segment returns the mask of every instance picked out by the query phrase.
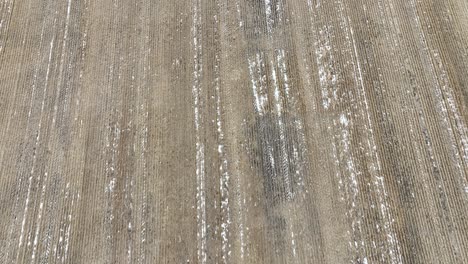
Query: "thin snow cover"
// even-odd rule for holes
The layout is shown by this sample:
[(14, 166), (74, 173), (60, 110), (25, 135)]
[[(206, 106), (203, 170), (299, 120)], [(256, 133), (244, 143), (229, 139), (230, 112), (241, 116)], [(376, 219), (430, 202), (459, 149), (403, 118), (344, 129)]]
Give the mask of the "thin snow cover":
[(241, 14), (241, 10), (239, 2), (239, 0), (236, 0), (236, 5), (237, 17), (239, 25), (239, 28), (242, 28), (243, 26), (243, 22)]
[(34, 260), (36, 255), (37, 247), (39, 236), (40, 223), (41, 223), (43, 207), (44, 207), (44, 199), (46, 188), (46, 182), (48, 174), (45, 171), (44, 176), (43, 183), (41, 193), (40, 201), (39, 210), (36, 223), (36, 227), (33, 244), (32, 259), (33, 260)]
[(312, 30), (315, 40), (314, 44), (315, 50), (315, 56), (318, 69), (318, 74), (322, 97), (322, 105), (325, 109), (329, 109), (333, 102), (332, 100), (337, 100), (337, 82), (338, 80), (336, 70), (334, 67), (334, 57), (332, 47), (330, 41), (333, 36), (332, 27), (329, 25), (325, 25), (319, 28), (316, 24), (316, 20), (320, 11), (320, 1), (317, 0), (315, 6), (313, 5), (311, 0), (307, 0), (308, 9), (311, 14), (310, 19), (313, 25)]
[(343, 126), (347, 127), (349, 125), (349, 121), (346, 116), (345, 114), (341, 114), (340, 117), (340, 122)]
[(58, 78), (56, 98), (55, 99), (56, 104), (54, 105), (53, 120), (53, 125), (56, 122), (58, 106), (57, 103), (61, 101), (59, 99), (60, 91), (62, 86), (62, 79), (66, 49), (66, 45), (68, 41), (68, 37), (71, 8), (71, 0), (67, 0), (67, 10), (63, 40), (61, 51), (62, 51), (60, 62), (59, 74)]
[[(307, 146), (305, 138), (303, 126), (301, 118), (298, 117), (294, 119), (294, 126), (295, 132), (298, 136), (298, 144), (293, 144), (293, 156), (288, 158), (293, 161), (293, 163), (296, 167), (296, 173), (295, 171), (297, 185), (304, 186), (304, 182), (302, 176), (304, 172), (305, 162), (303, 159), (307, 154)], [(289, 108), (290, 113), (294, 113), (296, 116), (298, 109), (298, 105), (296, 99), (291, 91), (292, 87), (290, 81), (286, 64), (286, 53), (284, 49), (279, 49), (277, 57), (278, 67), (281, 73), (283, 80), (285, 96), (285, 99)]]
[[(362, 71), (355, 39), (353, 29), (350, 25), (350, 19), (349, 15), (344, 15), (349, 11), (345, 10), (346, 7), (342, 0), (338, 1), (340, 5), (339, 12), (345, 32), (348, 46), (352, 49), (355, 83), (358, 87), (358, 96), (363, 104), (364, 108), (361, 107), (362, 114), (366, 119), (367, 123), (365, 127), (368, 135), (367, 140), (368, 149), (373, 159), (372, 163), (370, 167), (374, 178), (378, 180), (375, 189), (378, 195), (382, 217), (384, 221), (384, 230), (386, 235), (390, 261), (393, 263), (402, 263), (402, 257), (398, 239), (394, 230), (393, 225), (394, 221), (389, 209), (388, 199), (381, 168), (380, 161), (377, 151), (373, 129), (366, 92), (363, 81)], [(351, 39), (351, 45), (349, 40), (349, 39)]]
[[(220, 178), (219, 187), (221, 195), (221, 201), (222, 221), (221, 225), (222, 249), (222, 254), (223, 262), (226, 264), (231, 253), (230, 248), (231, 246), (229, 242), (229, 230), (231, 222), (229, 199), (229, 182), (230, 176), (228, 168), (228, 161), (224, 144), (224, 137), (222, 114), (222, 108), (220, 82), (219, 76), (220, 74), (220, 61), (219, 54), (215, 53), (215, 64), (214, 71), (216, 76), (214, 82), (215, 86), (216, 106), (216, 122), (218, 141), (218, 156), (221, 163), (219, 168)], [(219, 23), (217, 16), (215, 16), (215, 21), (218, 25)]]
[(272, 32), (273, 24), (274, 22), (272, 14), (272, 7), (271, 0), (265, 0), (265, 6), (266, 16), (266, 20), (267, 30), (270, 35)]
[[(288, 158), (290, 158), (287, 151), (286, 132), (285, 125), (282, 118), (283, 112), (282, 105), (284, 101), (290, 99), (289, 90), (289, 81), (284, 63), (285, 57), (285, 53), (283, 49), (276, 50), (276, 61), (277, 65), (280, 70), (280, 75), (282, 78), (284, 91), (280, 91), (279, 80), (278, 75), (275, 69), (277, 67), (271, 67), (271, 73), (273, 82), (275, 105), (279, 130), (280, 142), (280, 148), (281, 154), (280, 167), (282, 171), (282, 177), (285, 184), (288, 199), (293, 199), (293, 194), (291, 184), (291, 177), (289, 171), (290, 166)], [(271, 61), (271, 65), (275, 65), (273, 61)], [(283, 96), (284, 93), (285, 99)]]
[(330, 34), (328, 26), (324, 26), (320, 29), (316, 33), (316, 39), (315, 48), (316, 58), (318, 69), (319, 80), (321, 89), (322, 97), (322, 103), (324, 108), (328, 109), (332, 103), (332, 100), (337, 100), (337, 78), (336, 71), (333, 66), (334, 60), (332, 49), (330, 42)]
[(192, 26), (191, 33), (192, 37), (193, 59), (194, 66), (193, 73), (193, 84), (192, 88), (194, 111), (195, 132), (196, 142), (196, 167), (197, 189), (196, 200), (197, 198), (197, 239), (198, 244), (197, 248), (198, 261), (201, 263), (206, 263), (207, 259), (207, 235), (206, 212), (205, 168), (204, 151), (204, 144), (201, 139), (201, 131), (202, 117), (200, 113), (201, 97), (201, 90), (202, 92), (201, 82), (203, 66), (201, 57), (202, 53), (201, 35), (200, 28), (202, 25), (200, 7), (201, 9), (201, 0), (192, 0)]
[[(33, 151), (33, 159), (32, 166), (30, 172), (30, 176), (28, 180), (28, 187), (22, 221), (18, 248), (22, 247), (24, 236), (24, 231), (28, 212), (31, 193), (32, 183), (33, 177), (35, 172), (35, 168), (37, 159), (36, 151), (38, 148), (41, 137), (41, 125), (43, 114), (48, 85), (48, 81), (51, 63), (51, 59), (54, 41), (55, 34), (50, 44), (49, 53), (49, 57), (46, 76), (44, 87), (38, 126), (37, 132), (35, 140), (35, 147)], [(38, 64), (35, 70), (33, 84), (33, 89), (31, 99), (30, 108), (28, 114), (28, 120), (27, 127), (29, 127), (31, 114), (32, 113), (34, 96), (36, 90), (37, 82), (37, 77), (39, 66)], [(40, 46), (42, 46), (45, 26), (43, 23), (42, 28)], [(17, 259), (19, 258), (19, 254), (20, 250), (18, 250)], [(37, 177), (40, 179), (40, 176)]]
[(257, 112), (260, 116), (265, 114), (266, 106), (268, 103), (268, 96), (266, 82), (266, 76), (264, 72), (265, 67), (264, 58), (264, 53), (257, 53), (254, 59), (248, 59), (249, 66), (249, 70), (250, 78), (252, 86), (252, 91), (254, 96), (255, 102), (254, 102), (256, 114)]
[[(438, 101), (437, 105), (439, 114), (442, 116), (442, 120), (449, 133), (449, 139), (452, 147), (453, 157), (459, 170), (461, 185), (462, 183), (463, 188), (468, 188), (468, 182), (461, 167), (468, 165), (468, 130), (461, 115), (453, 93), (447, 74), (446, 70), (441, 57), (438, 51), (434, 51), (432, 57), (435, 62), (433, 65), (432, 70), (437, 76), (438, 81), (434, 82), (436, 87), (435, 91)], [(458, 134), (459, 141), (455, 135)]]
[[(347, 174), (350, 177), (348, 178), (341, 179), (346, 182), (345, 188), (346, 198), (350, 205), (350, 209), (347, 213), (348, 217), (358, 218), (357, 219), (353, 219), (352, 226), (353, 233), (361, 233), (361, 222), (359, 218), (359, 214), (356, 210), (358, 199), (359, 188), (358, 185), (357, 176), (361, 174), (356, 168), (354, 158), (351, 151), (350, 147), (351, 143), (349, 121), (345, 114), (341, 114), (339, 121), (340, 121), (341, 133), (339, 137), (341, 142), (340, 143), (340, 154), (346, 166)], [(362, 240), (360, 241), (354, 241), (355, 245), (360, 245), (364, 243)]]
[(71, 225), (72, 218), (72, 214), (74, 202), (74, 196), (73, 194), (71, 201), (70, 213), (68, 215), (67, 219), (68, 221), (67, 228), (65, 236), (65, 240), (64, 253), (62, 257), (62, 263), (66, 263), (65, 262), (68, 258), (68, 253), (70, 241), (71, 228), (72, 224)]

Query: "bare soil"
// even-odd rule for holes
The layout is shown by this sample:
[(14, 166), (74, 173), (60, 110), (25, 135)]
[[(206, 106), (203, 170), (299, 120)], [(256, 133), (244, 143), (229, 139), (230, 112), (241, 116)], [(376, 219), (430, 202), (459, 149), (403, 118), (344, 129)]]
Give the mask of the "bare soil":
[(468, 4), (467, 0), (331, 0), (263, 0), (109, 1), (70, 0), (64, 1), (0, 0), (0, 263), (361, 263), (466, 263), (468, 256)]

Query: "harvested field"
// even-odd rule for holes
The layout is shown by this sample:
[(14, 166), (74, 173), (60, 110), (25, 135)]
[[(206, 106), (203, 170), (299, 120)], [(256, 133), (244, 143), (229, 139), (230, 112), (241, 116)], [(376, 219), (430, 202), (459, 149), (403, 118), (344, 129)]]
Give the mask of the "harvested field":
[(384, 263), (468, 263), (468, 0), (209, 0), (113, 1), (68, 0), (64, 1), (0, 0), (0, 263)]

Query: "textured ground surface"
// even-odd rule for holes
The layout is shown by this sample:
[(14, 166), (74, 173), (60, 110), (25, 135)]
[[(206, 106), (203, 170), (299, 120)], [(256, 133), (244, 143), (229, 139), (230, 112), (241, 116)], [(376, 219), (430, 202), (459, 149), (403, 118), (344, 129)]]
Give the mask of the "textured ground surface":
[(425, 263), (467, 263), (468, 249), (468, 0), (160, 0), (115, 1), (66, 0), (62, 1), (0, 0), (0, 263)]

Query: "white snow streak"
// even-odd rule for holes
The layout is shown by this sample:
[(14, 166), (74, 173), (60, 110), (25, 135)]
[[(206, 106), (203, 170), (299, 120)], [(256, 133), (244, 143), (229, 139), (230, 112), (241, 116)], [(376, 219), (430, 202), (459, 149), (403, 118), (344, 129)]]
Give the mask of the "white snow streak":
[(393, 218), (390, 213), (387, 198), (387, 194), (381, 170), (380, 160), (378, 155), (373, 132), (372, 122), (370, 118), (370, 112), (366, 92), (364, 87), (361, 67), (355, 39), (353, 29), (350, 25), (350, 19), (348, 15), (345, 21), (346, 27), (349, 30), (351, 37), (354, 54), (354, 59), (356, 63), (352, 63), (357, 67), (358, 76), (355, 75), (355, 81), (359, 88), (358, 93), (364, 103), (365, 109), (363, 116), (367, 117), (367, 124), (369, 127), (367, 130), (368, 133), (367, 140), (368, 147), (371, 154), (377, 167), (373, 164), (370, 166), (375, 170), (373, 174), (375, 173), (374, 177), (377, 181), (376, 186), (375, 186), (381, 209), (382, 218), (384, 219), (384, 229), (386, 234), (390, 259), (391, 263), (402, 263), (402, 257), (398, 240), (395, 232), (393, 228)]
[(36, 229), (33, 244), (32, 256), (32, 260), (34, 260), (36, 255), (38, 240), (39, 236), (39, 232), (42, 216), (43, 207), (44, 203), (44, 199), (46, 187), (47, 173), (45, 173), (44, 176), (41, 194), (40, 201), (39, 210), (36, 222)]
[(201, 9), (201, 0), (192, 0), (192, 27), (191, 31), (192, 39), (192, 46), (194, 55), (193, 60), (194, 65), (193, 74), (193, 81), (192, 92), (193, 96), (196, 145), (196, 167), (197, 189), (196, 200), (197, 198), (197, 249), (198, 259), (199, 263), (206, 263), (207, 259), (207, 235), (206, 212), (205, 174), (204, 145), (201, 138), (202, 121), (202, 117), (200, 113), (201, 101), (201, 82), (203, 66), (202, 65), (202, 60), (201, 27), (202, 25), (200, 7)]
[(315, 48), (316, 58), (318, 69), (319, 80), (321, 89), (323, 106), (326, 110), (330, 107), (332, 103), (332, 98), (335, 102), (337, 99), (337, 78), (336, 71), (333, 66), (334, 60), (332, 49), (330, 42), (330, 35), (329, 28), (325, 26), (318, 31), (318, 35), (316, 32), (317, 39), (315, 43)]
[(265, 114), (266, 107), (268, 103), (268, 97), (266, 83), (266, 75), (264, 75), (263, 71), (265, 68), (264, 58), (263, 60), (264, 54), (262, 53), (257, 53), (255, 59), (248, 59), (249, 67), (249, 71), (252, 88), (253, 93), (255, 101), (254, 103), (256, 112), (261, 116)]
[[(230, 175), (228, 169), (228, 161), (225, 153), (223, 124), (222, 119), (222, 111), (221, 96), (219, 75), (220, 71), (219, 67), (220, 61), (219, 54), (215, 54), (215, 67), (214, 65), (215, 78), (216, 110), (216, 120), (218, 139), (218, 156), (221, 162), (219, 169), (220, 173), (220, 186), (221, 200), (222, 222), (221, 226), (222, 246), (222, 256), (224, 263), (227, 263), (231, 253), (230, 248), (231, 246), (229, 242), (229, 227), (231, 223), (229, 203), (229, 183)], [(220, 23), (215, 15), (215, 20), (216, 24)]]
[[(53, 38), (50, 45), (49, 54), (49, 59), (47, 69), (46, 77), (44, 87), (43, 96), (41, 105), (41, 109), (39, 117), (39, 122), (35, 142), (35, 149), (33, 152), (33, 161), (29, 179), (28, 180), (28, 187), (23, 216), (21, 227), (21, 231), (20, 235), (18, 248), (20, 249), (23, 243), (25, 225), (28, 211), (29, 203), (31, 192), (32, 182), (36, 164), (37, 157), (36, 152), (38, 148), (41, 134), (41, 125), (47, 91), (48, 81), (51, 63), (51, 56), (53, 48), (54, 39)], [(38, 67), (37, 66), (34, 75), (33, 86), (33, 90), (31, 96), (31, 101), (30, 108), (28, 114), (28, 128), (29, 126), (29, 121), (32, 113), (34, 97), (36, 88), (37, 76)], [(41, 35), (40, 46), (42, 46), (43, 36), (45, 25), (43, 23)], [(18, 250), (17, 256), (17, 260), (19, 259), (19, 255), (21, 250)]]
[(270, 35), (272, 33), (273, 23), (274, 22), (272, 14), (272, 9), (271, 0), (265, 0), (266, 19), (267, 30)]
[(67, 0), (67, 12), (66, 16), (65, 27), (61, 51), (62, 51), (60, 63), (60, 66), (58, 78), (57, 89), (55, 101), (57, 103), (54, 105), (53, 120), (53, 124), (55, 124), (56, 120), (58, 107), (59, 97), (62, 85), (62, 77), (64, 64), (66, 49), (66, 45), (68, 41), (68, 35), (70, 18), (71, 4), (71, 0)]

